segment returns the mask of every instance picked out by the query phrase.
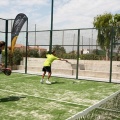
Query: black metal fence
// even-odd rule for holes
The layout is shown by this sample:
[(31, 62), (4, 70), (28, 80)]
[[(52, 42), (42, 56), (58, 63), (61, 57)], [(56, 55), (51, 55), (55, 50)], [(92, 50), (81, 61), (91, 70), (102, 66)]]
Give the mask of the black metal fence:
[[(72, 63), (70, 64), (64, 63), (60, 63), (55, 61), (53, 64), (53, 73), (55, 76), (66, 77), (71, 77), (77, 79), (84, 79), (101, 81), (110, 82), (119, 82), (120, 76), (120, 72), (119, 74), (120, 68), (120, 45), (119, 28), (113, 28), (115, 27), (108, 28), (94, 29), (96, 28), (75, 29), (52, 30), (52, 40), (51, 42), (50, 35), (51, 30), (38, 31), (40, 30), (27, 31), (27, 22), (23, 27), (20, 33), (16, 44), (19, 45), (17, 48), (24, 51), (23, 60), (21, 60), (20, 65), (17, 66), (17, 70), (15, 71), (24, 71), (24, 73), (34, 72), (38, 72), (42, 74), (41, 72), (43, 62), (45, 59), (45, 55), (46, 51), (50, 50), (50, 48), (55, 49), (58, 57), (62, 58), (67, 59)], [(8, 50), (6, 53), (5, 61), (6, 67), (9, 63), (8, 57), (9, 51), (7, 48), (7, 47), (11, 45), (11, 31), (14, 19), (7, 20), (5, 19), (0, 19), (1, 28), (0, 29), (0, 40), (3, 40), (7, 42), (6, 50)], [(99, 34), (102, 29), (106, 29), (109, 31), (109, 35), (107, 38), (109, 38), (107, 43), (104, 42), (105, 39), (106, 38), (102, 38), (100, 43), (100, 34)], [(36, 59), (35, 53), (36, 54), (34, 50), (36, 50), (38, 54)], [(30, 50), (34, 51), (31, 56), (30, 51)], [(101, 42), (105, 43), (104, 44), (100, 46)], [(99, 40), (99, 44), (98, 43)]]

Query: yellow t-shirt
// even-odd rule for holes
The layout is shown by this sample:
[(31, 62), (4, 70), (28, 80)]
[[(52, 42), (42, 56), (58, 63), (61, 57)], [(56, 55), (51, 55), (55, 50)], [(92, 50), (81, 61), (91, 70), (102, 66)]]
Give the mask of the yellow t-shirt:
[(51, 64), (54, 60), (58, 60), (59, 58), (54, 56), (53, 54), (47, 54), (46, 56), (47, 58), (44, 63), (43, 66), (50, 66)]

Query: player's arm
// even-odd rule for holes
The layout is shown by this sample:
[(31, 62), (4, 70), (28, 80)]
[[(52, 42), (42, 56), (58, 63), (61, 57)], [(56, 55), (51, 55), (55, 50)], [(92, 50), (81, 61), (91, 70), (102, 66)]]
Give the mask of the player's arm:
[(62, 58), (58, 58), (58, 60), (64, 61), (68, 62), (69, 61)]
[(54, 55), (54, 60), (59, 60), (68, 62), (69, 61), (62, 58), (59, 58), (55, 56)]

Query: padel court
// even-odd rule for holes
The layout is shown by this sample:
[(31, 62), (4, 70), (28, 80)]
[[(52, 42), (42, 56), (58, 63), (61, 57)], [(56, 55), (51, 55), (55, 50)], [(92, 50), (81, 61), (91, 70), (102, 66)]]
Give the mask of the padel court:
[(56, 120), (61, 120), (72, 119), (71, 117), (96, 104), (100, 101), (115, 93), (119, 91), (120, 85), (120, 84), (116, 84), (112, 83), (111, 84), (103, 82), (88, 81), (84, 80), (79, 80), (64, 78), (55, 77), (51, 77), (52, 85), (42, 84), (40, 84), (40, 82), (41, 76), (37, 75), (24, 74), (14, 73), (13, 73), (9, 76), (5, 76), (4, 74), (0, 74), (0, 114), (0, 119), (3, 120)]

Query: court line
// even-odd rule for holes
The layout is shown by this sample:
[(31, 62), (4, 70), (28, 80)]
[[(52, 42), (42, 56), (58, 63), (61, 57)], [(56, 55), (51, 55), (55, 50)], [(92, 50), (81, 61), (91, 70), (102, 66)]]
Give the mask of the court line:
[(90, 106), (82, 104), (81, 104), (70, 102), (65, 101), (56, 99), (47, 98), (33, 95), (28, 95), (30, 94), (24, 93), (16, 92), (8, 90), (0, 89), (2, 91), (12, 93), (18, 94), (26, 96), (31, 97), (39, 98), (47, 100), (54, 101), (62, 103), (70, 104), (80, 106), (90, 107)]

